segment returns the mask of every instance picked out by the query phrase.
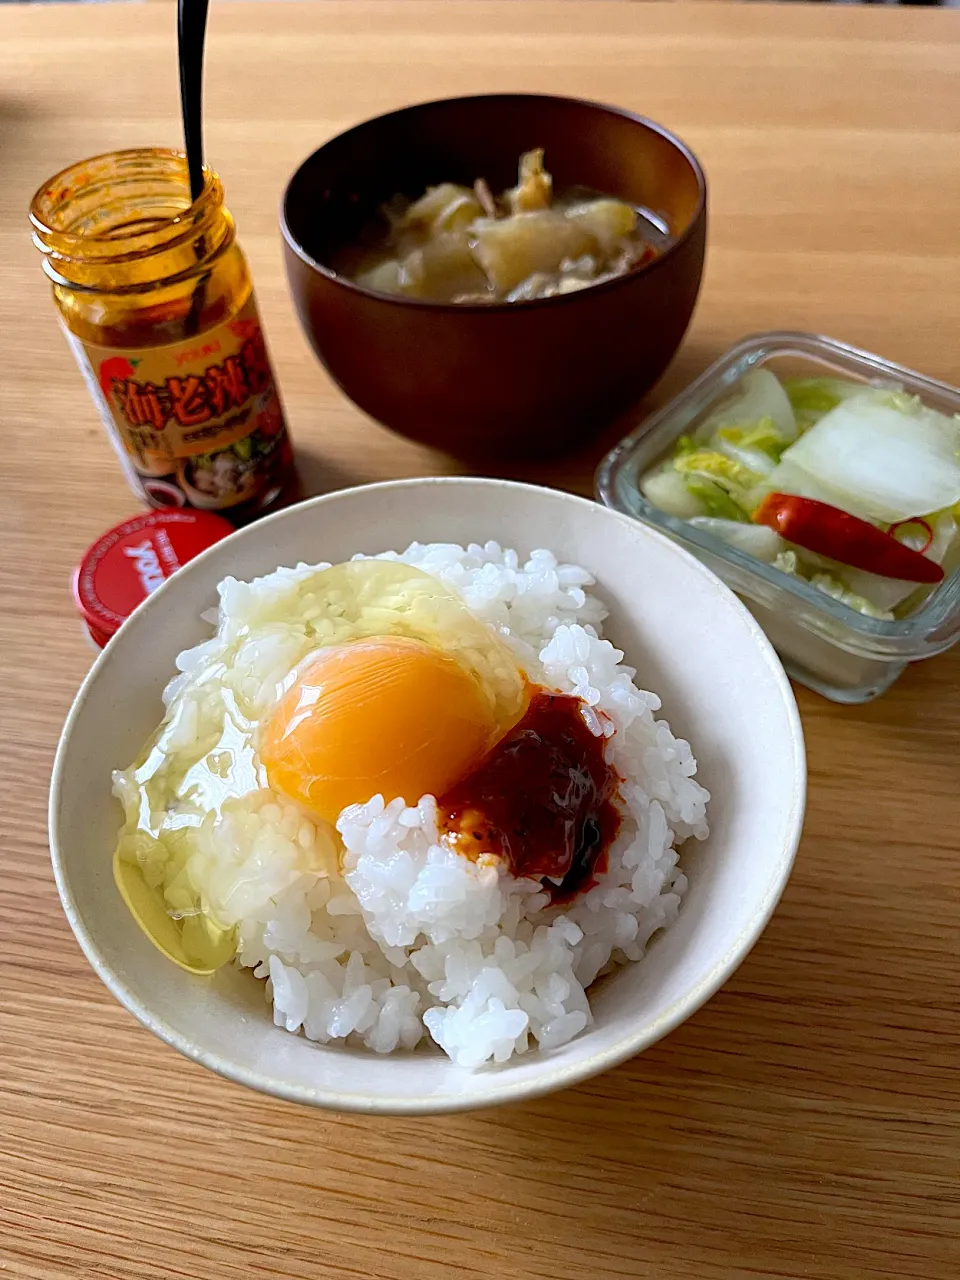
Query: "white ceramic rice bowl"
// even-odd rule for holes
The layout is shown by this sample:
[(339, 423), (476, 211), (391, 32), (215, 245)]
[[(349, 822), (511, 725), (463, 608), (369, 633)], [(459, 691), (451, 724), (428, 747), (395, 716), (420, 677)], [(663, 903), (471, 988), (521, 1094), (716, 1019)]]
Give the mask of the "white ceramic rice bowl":
[[(144, 602), (97, 660), (77, 696), (60, 741), (50, 789), (50, 838), (55, 877), (67, 917), (89, 961), (109, 989), (143, 1024), (185, 1055), (232, 1079), (285, 1099), (342, 1110), (399, 1114), (441, 1113), (521, 1100), (573, 1084), (642, 1051), (691, 1015), (736, 969), (763, 930), (788, 878), (801, 830), (805, 796), (805, 763), (802, 732), (792, 691), (771, 645), (739, 601), (707, 568), (660, 534), (620, 514), (569, 494), (500, 481), (449, 477), (385, 483), (336, 492), (281, 512), (219, 543), (176, 574)], [(603, 631), (638, 669), (637, 684), (658, 693), (674, 733), (689, 740), (699, 764), (697, 777), (711, 792), (708, 840), (684, 844), (680, 862), (690, 881), (677, 922), (654, 939), (645, 958), (600, 980), (589, 993), (595, 1021), (575, 1039), (552, 1052), (532, 1051), (501, 1066), (465, 1071), (438, 1051), (378, 1055), (368, 1050), (315, 1044), (273, 1025), (260, 982), (231, 967), (208, 979), (192, 977), (161, 957), (131, 919), (112, 881), (111, 860), (120, 814), (111, 792), (110, 770), (131, 760), (162, 717), (161, 691), (174, 669), (175, 656), (210, 632), (199, 616), (216, 602), (216, 585), (228, 573), (245, 580), (299, 560), (333, 562), (418, 542), (482, 542), (491, 539), (525, 553), (542, 546), (596, 574), (596, 591), (611, 611)]]

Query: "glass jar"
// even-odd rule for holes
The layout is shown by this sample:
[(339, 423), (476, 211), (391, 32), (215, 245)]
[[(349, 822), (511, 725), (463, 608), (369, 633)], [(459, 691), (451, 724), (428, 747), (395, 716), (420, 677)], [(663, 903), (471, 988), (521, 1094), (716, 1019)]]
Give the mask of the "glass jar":
[(603, 503), (657, 527), (703, 561), (738, 594), (768, 635), (790, 676), (834, 701), (849, 704), (865, 702), (886, 691), (908, 664), (949, 649), (960, 637), (960, 574), (953, 574), (906, 617), (888, 620), (865, 616), (798, 577), (788, 575), (649, 503), (640, 490), (640, 478), (671, 451), (679, 436), (694, 431), (698, 422), (753, 368), (766, 367), (779, 376), (836, 376), (862, 383), (898, 384), (947, 416), (960, 413), (960, 390), (853, 347), (819, 335), (795, 332), (771, 332), (747, 338), (729, 350), (674, 399), (630, 433), (606, 456), (597, 473), (597, 494)]
[(169, 149), (144, 148), (106, 154), (73, 165), (45, 183), (32, 199), (30, 217), (64, 330), (134, 491), (153, 506), (188, 506), (222, 511), (238, 524), (279, 503), (294, 486), (293, 460), (283, 414), (262, 333), (251, 279), (217, 175), (205, 169), (202, 193), (192, 202), (185, 156)]

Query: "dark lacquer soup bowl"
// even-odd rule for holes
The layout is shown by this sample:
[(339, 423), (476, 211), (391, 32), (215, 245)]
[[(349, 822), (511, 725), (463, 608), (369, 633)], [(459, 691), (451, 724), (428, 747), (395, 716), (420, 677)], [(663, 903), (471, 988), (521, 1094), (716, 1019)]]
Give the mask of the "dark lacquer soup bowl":
[[(281, 211), (287, 274), (302, 324), (321, 362), (347, 395), (374, 419), (409, 437), (466, 457), (555, 452), (589, 436), (645, 393), (661, 375), (683, 339), (696, 301), (702, 274), (706, 233), (706, 186), (702, 169), (688, 147), (662, 127), (628, 112), (575, 99), (536, 95), (487, 95), (419, 104), (367, 121), (329, 141), (307, 158), (289, 181)], [(557, 190), (583, 186), (651, 212), (668, 234), (659, 256), (616, 277), (570, 293), (518, 302), (436, 302), (376, 292), (351, 281), (332, 266), (361, 235), (381, 206), (399, 193), (413, 199), (441, 181), (470, 185), (481, 175), (495, 192), (514, 185), (518, 155), (541, 146)]]

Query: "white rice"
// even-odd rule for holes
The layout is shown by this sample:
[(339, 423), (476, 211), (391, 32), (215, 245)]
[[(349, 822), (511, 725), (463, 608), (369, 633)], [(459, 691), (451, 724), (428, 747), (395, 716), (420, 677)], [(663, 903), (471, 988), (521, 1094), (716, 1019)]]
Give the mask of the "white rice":
[[(222, 922), (238, 925), (239, 962), (263, 979), (276, 1024), (321, 1043), (347, 1040), (380, 1053), (412, 1048), (428, 1035), (463, 1068), (503, 1062), (532, 1048), (556, 1049), (581, 1032), (592, 1020), (586, 990), (599, 974), (620, 963), (640, 960), (651, 936), (676, 918), (686, 885), (676, 849), (688, 837), (704, 838), (707, 792), (693, 779), (697, 767), (689, 746), (654, 716), (661, 701), (637, 687), (621, 653), (599, 635), (605, 609), (586, 589), (594, 584), (586, 569), (558, 563), (550, 551), (536, 550), (524, 564), (512, 550), (487, 545), (414, 544), (398, 558), (439, 578), (505, 639), (532, 680), (579, 697), (601, 713), (591, 726), (608, 737), (607, 758), (622, 778), (622, 826), (597, 884), (563, 907), (553, 907), (537, 881), (515, 880), (491, 861), (470, 862), (438, 842), (435, 799), (427, 795), (413, 808), (377, 797), (342, 812), (337, 825), (346, 851), (339, 876), (330, 838), (293, 805), (261, 786), (210, 831), (210, 860), (196, 853), (190, 867)], [(229, 578), (222, 584), (217, 636), (178, 659), (182, 673), (167, 690), (168, 706), (183, 690), (200, 690), (213, 667), (254, 712), (267, 706), (303, 653), (302, 633), (277, 621), (307, 616), (300, 588), (316, 567), (297, 566), (245, 584)], [(203, 710), (198, 721), (179, 709), (163, 732), (174, 750), (202, 736)], [(223, 654), (235, 654), (224, 677)]]

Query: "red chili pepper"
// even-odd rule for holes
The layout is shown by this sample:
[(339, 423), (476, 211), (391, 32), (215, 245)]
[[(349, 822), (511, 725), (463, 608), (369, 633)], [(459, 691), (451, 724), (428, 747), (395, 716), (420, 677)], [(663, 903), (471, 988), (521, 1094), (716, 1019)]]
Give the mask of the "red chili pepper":
[(891, 578), (920, 583), (939, 583), (944, 577), (943, 567), (868, 522), (821, 501), (782, 493), (774, 493), (767, 496), (753, 513), (754, 522), (769, 526), (787, 540), (814, 553), (829, 557), (849, 566)]

